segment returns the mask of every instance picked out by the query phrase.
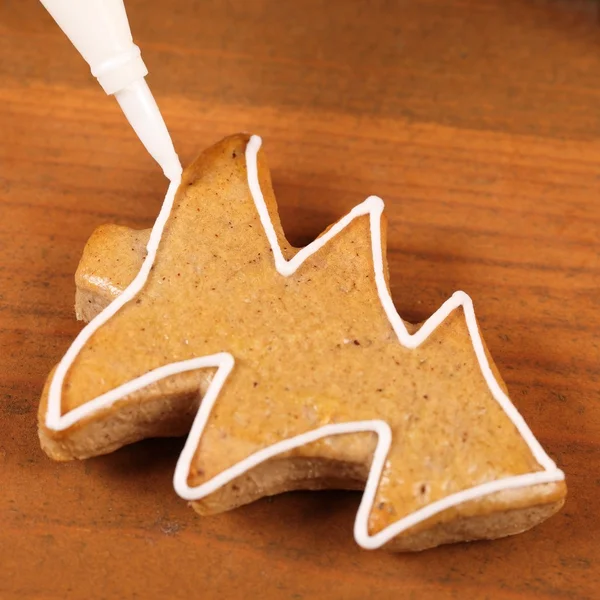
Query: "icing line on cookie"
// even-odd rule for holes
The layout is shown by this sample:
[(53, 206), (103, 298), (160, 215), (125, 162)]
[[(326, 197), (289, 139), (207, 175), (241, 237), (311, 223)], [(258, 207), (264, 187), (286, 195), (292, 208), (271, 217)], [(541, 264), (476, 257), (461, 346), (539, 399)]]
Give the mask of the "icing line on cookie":
[[(58, 364), (50, 385), (46, 415), (46, 427), (55, 431), (61, 431), (71, 426), (77, 421), (84, 418), (97, 411), (111, 406), (118, 398), (109, 392), (94, 399), (78, 408), (76, 421), (68, 418), (69, 412), (61, 416), (61, 406), (62, 388), (65, 376), (78, 354), (97, 329), (115, 315), (121, 307), (134, 298), (143, 287), (146, 282), (154, 261), (164, 228), (171, 211), (175, 195), (181, 181), (180, 177), (170, 182), (163, 204), (151, 232), (147, 247), (147, 254), (138, 273), (122, 294), (115, 299), (82, 329)], [(141, 379), (149, 375), (145, 374)]]
[(374, 503), (380, 479), (391, 443), (392, 435), (388, 424), (381, 420), (370, 420), (331, 424), (292, 437), (258, 451), (199, 486), (189, 487), (187, 480), (194, 453), (219, 392), (224, 382), (224, 377), (217, 388), (203, 399), (198, 413), (176, 467), (174, 478), (174, 489), (185, 500), (197, 500), (210, 494), (267, 460), (283, 453), (330, 436), (363, 432), (371, 432), (379, 436), (354, 526), (354, 535), (358, 544), (365, 549), (376, 549), (407, 529), (449, 508), (496, 492), (563, 480), (565, 475), (559, 469), (545, 470), (494, 480), (457, 492), (425, 506), (400, 519), (374, 535), (368, 533), (368, 519)]
[(206, 367), (219, 367), (204, 397), (175, 470), (174, 487), (178, 494), (189, 501), (204, 497), (250, 469), (276, 455), (327, 436), (365, 431), (377, 433), (378, 442), (354, 527), (355, 541), (365, 548), (377, 548), (410, 527), (448, 508), (498, 491), (562, 480), (564, 475), (545, 452), (515, 407), (499, 386), (490, 367), (479, 332), (471, 299), (465, 292), (456, 292), (413, 334), (409, 333), (394, 306), (384, 279), (380, 224), (384, 201), (373, 195), (357, 206), (319, 238), (301, 250), (289, 261), (284, 258), (259, 184), (257, 158), (262, 141), (253, 135), (245, 148), (249, 188), (266, 235), (272, 250), (277, 271), (284, 276), (290, 276), (310, 256), (318, 251), (357, 217), (369, 214), (372, 254), (377, 289), (382, 306), (401, 344), (409, 348), (416, 348), (455, 310), (462, 306), (473, 347), (483, 376), (493, 396), (513, 423), (544, 470), (489, 482), (457, 492), (408, 515), (372, 536), (368, 532), (368, 519), (391, 442), (391, 430), (384, 421), (372, 420), (328, 425), (279, 442), (252, 455), (199, 486), (192, 488), (188, 486), (187, 479), (192, 459), (213, 406), (223, 385), (234, 364), (234, 359), (228, 352), (172, 363), (156, 369), (118, 387), (61, 416), (62, 385), (67, 372), (80, 351), (96, 330), (105, 323), (143, 288), (152, 267), (165, 225), (169, 216), (180, 180), (172, 181), (157, 219), (153, 227), (147, 247), (147, 255), (137, 275), (124, 292), (86, 326), (77, 337), (59, 364), (50, 385), (45, 425), (52, 430), (63, 430), (99, 410), (110, 406), (119, 399), (163, 378), (176, 373)]

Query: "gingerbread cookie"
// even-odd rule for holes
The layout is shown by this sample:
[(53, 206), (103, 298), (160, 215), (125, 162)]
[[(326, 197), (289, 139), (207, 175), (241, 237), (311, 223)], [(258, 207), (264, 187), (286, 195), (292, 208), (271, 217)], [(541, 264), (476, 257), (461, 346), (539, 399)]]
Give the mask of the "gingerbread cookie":
[(520, 532), (546, 519), (561, 507), (566, 493), (564, 476), (541, 447), (512, 403), (482, 340), (469, 296), (458, 291), (420, 327), (405, 324), (396, 311), (389, 293), (382, 200), (371, 196), (302, 250), (293, 249), (284, 237), (259, 137), (230, 136), (202, 154), (177, 182), (172, 183), (152, 233), (107, 226), (90, 239), (78, 270), (77, 315), (90, 320), (48, 380), (40, 407), (39, 433), (45, 452), (57, 459), (83, 458), (109, 451), (143, 437), (189, 434), (174, 473), (175, 490), (202, 514), (218, 513), (265, 496), (293, 489), (365, 488), (354, 526), (355, 539), (362, 547), (416, 550), (456, 541), (499, 537)]

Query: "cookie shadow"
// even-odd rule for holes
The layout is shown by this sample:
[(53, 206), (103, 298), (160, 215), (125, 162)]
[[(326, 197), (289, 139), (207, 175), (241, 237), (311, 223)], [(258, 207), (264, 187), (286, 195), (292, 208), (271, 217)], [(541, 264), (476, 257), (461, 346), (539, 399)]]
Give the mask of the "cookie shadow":
[(151, 438), (124, 447), (110, 454), (88, 459), (90, 475), (97, 473), (99, 477), (105, 477), (119, 485), (119, 483), (126, 485), (129, 490), (136, 489), (142, 494), (146, 493), (150, 487), (158, 486), (164, 489), (170, 489), (170, 495), (174, 495), (172, 480), (178, 458), (183, 448), (185, 438)]

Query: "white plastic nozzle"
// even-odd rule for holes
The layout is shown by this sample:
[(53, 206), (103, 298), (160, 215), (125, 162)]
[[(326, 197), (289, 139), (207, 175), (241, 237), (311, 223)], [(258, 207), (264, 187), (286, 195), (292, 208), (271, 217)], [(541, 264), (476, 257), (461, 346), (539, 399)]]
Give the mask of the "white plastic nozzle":
[(140, 78), (124, 88), (115, 93), (115, 97), (128, 120), (148, 151), (160, 166), (168, 179), (172, 181), (179, 177), (183, 171), (167, 129), (154, 98), (144, 78)]
[(159, 164), (167, 177), (171, 180), (181, 174), (181, 166), (165, 124), (157, 105), (144, 79), (148, 71), (141, 57), (140, 51), (133, 41), (123, 0), (40, 0), (45, 7), (89, 65), (93, 74), (107, 94), (114, 94), (129, 122), (148, 151)]

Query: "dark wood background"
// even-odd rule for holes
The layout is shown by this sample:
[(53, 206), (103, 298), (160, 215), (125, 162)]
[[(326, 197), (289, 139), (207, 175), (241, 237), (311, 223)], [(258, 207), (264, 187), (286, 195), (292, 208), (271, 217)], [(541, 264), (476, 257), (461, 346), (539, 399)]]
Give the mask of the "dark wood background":
[(44, 379), (79, 330), (73, 314), (74, 274), (83, 245), (95, 227), (107, 221), (149, 228), (164, 196), (165, 180), (127, 126), (114, 100), (104, 96), (82, 60), (35, 0), (1, 0), (0, 9), (0, 599), (247, 598), (457, 598), (600, 598), (600, 291), (600, 29), (597, 2), (585, 0), (234, 0), (126, 0), (133, 31), (150, 71), (149, 79), (183, 162), (223, 136), (243, 129), (263, 135), (286, 230), (292, 242), (302, 245), (372, 192), (386, 199), (393, 296), (402, 315), (411, 320), (424, 319), (457, 288), (472, 294), (484, 334), (516, 403), (548, 451), (567, 473), (570, 494), (563, 512), (529, 533), (497, 542), (445, 547), (413, 556), (361, 551), (352, 540), (352, 524), (359, 496), (351, 493), (289, 494), (213, 518), (200, 519), (172, 492), (171, 477), (182, 441), (148, 441), (84, 463), (54, 464), (40, 450), (36, 433), (36, 408)]

